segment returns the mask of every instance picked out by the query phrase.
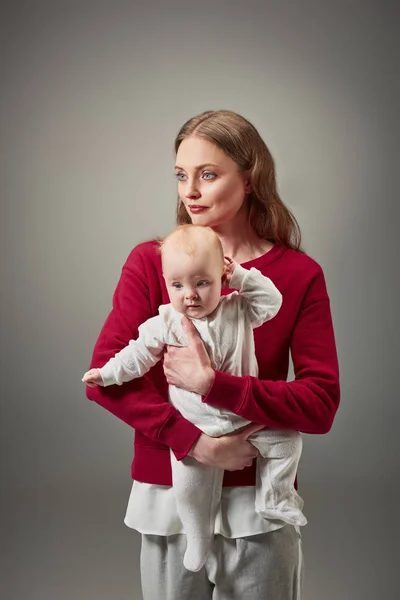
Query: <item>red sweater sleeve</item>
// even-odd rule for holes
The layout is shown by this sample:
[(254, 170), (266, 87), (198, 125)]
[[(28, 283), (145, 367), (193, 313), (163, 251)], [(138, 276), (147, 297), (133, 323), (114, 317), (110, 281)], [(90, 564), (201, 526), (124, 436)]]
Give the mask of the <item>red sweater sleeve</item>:
[(239, 377), (219, 372), (215, 372), (215, 380), (208, 394), (203, 401), (229, 410), (251, 421), (259, 423), (271, 428), (298, 430), (305, 433), (323, 434), (330, 430), (339, 402), (339, 372), (329, 299), (327, 293), (323, 272), (319, 266), (311, 281), (302, 301), (292, 333), (291, 344), (291, 352), (295, 376), (295, 380), (290, 382), (282, 381), (262, 380), (252, 376)]
[[(120, 386), (86, 388), (86, 396), (126, 423), (154, 441), (159, 442), (173, 449), (178, 459), (184, 457), (200, 434), (200, 430), (181, 416), (180, 413), (167, 401), (167, 387), (160, 362), (145, 376)], [(90, 368), (97, 368), (102, 366), (132, 339), (136, 339), (139, 325), (156, 314), (157, 306), (152, 307), (147, 265), (140, 246), (133, 250), (123, 268), (121, 276), (113, 296), (113, 307), (101, 331), (94, 348)], [(153, 275), (153, 280), (157, 279), (157, 274)]]

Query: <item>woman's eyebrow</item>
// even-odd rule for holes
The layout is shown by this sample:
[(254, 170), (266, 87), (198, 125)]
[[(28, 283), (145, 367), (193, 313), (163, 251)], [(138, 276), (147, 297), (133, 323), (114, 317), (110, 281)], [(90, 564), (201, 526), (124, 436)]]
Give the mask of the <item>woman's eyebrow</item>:
[[(206, 167), (214, 167), (218, 168), (219, 166), (219, 165), (212, 163), (205, 163), (194, 167), (194, 170), (200, 170)], [(185, 170), (184, 168), (177, 165), (175, 165), (175, 169), (184, 170)]]

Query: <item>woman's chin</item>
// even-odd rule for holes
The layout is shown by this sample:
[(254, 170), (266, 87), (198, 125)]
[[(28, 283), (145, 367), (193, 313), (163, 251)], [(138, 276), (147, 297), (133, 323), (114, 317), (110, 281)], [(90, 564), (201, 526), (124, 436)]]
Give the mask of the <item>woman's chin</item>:
[(213, 219), (209, 217), (211, 216), (206, 214), (208, 213), (200, 213), (198, 214), (190, 214), (190, 217), (193, 225), (197, 225), (210, 226), (209, 224), (212, 220)]

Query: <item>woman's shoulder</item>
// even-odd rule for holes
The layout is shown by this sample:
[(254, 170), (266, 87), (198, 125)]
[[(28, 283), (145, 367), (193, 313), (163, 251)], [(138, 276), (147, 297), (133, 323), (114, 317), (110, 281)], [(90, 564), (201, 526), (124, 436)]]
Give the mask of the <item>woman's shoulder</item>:
[(159, 250), (159, 243), (157, 239), (153, 239), (139, 243), (131, 250), (126, 260), (124, 267), (133, 269), (142, 268), (146, 268), (151, 266), (161, 270), (161, 256)]
[(281, 262), (277, 267), (277, 276), (285, 283), (286, 291), (297, 292), (304, 296), (315, 299), (327, 297), (327, 290), (325, 277), (322, 266), (312, 257), (304, 252), (300, 252), (290, 249), (286, 249), (281, 258)]
[(312, 276), (319, 275), (323, 275), (323, 270), (320, 264), (312, 257), (306, 253), (287, 248), (283, 254), (282, 257), (287, 266), (294, 269), (298, 272), (300, 271), (308, 274)]

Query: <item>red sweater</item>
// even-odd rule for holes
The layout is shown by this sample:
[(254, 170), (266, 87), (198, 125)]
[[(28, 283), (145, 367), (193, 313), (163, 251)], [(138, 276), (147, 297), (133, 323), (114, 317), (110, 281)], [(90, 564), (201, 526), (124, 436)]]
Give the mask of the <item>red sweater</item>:
[[(339, 373), (329, 301), (322, 268), (308, 256), (276, 244), (267, 254), (242, 265), (246, 268), (255, 267), (271, 279), (283, 295), (283, 304), (276, 317), (254, 330), (256, 352), (259, 368), (259, 378), (249, 376), (239, 377), (217, 372), (213, 386), (203, 401), (232, 411), (250, 421), (256, 422), (270, 428), (289, 429), (307, 433), (322, 434), (330, 430), (339, 402)], [(184, 457), (200, 434), (199, 429), (185, 419), (168, 402), (168, 388), (160, 361), (146, 376), (120, 386), (87, 388), (87, 396), (135, 429), (134, 454), (131, 471), (133, 480), (171, 486), (170, 447), (178, 458)], [(158, 313), (158, 306), (169, 302), (161, 270), (161, 261), (155, 242), (146, 242), (133, 249), (123, 267), (121, 276), (113, 297), (113, 308), (104, 325), (95, 346), (90, 368), (102, 366), (131, 339), (137, 337), (139, 324)], [(255, 462), (252, 467), (233, 472), (225, 471), (224, 486), (255, 485)], [(295, 381), (286, 382), (290, 349), (295, 373)]]

